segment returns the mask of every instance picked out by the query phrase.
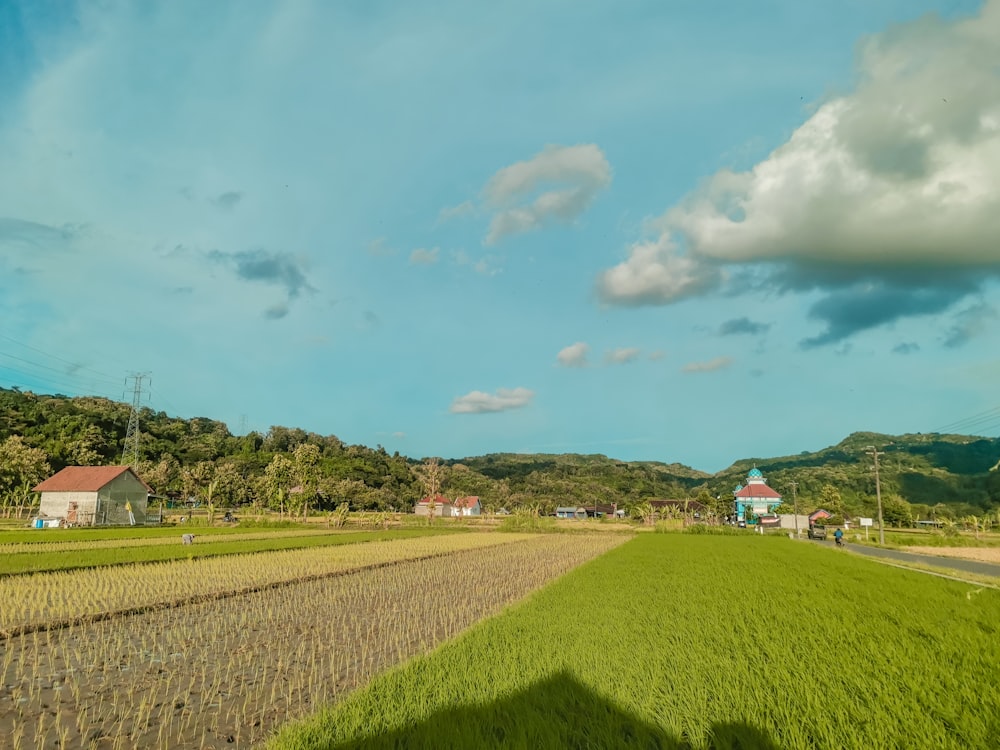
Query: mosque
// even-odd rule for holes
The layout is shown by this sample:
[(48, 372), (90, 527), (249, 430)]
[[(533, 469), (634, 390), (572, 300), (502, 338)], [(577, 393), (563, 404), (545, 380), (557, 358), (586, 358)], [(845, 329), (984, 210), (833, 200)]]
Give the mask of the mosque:
[(782, 502), (782, 496), (768, 485), (760, 470), (755, 467), (749, 471), (745, 485), (738, 485), (733, 492), (737, 519), (747, 519), (748, 510), (751, 518), (767, 514), (773, 511)]

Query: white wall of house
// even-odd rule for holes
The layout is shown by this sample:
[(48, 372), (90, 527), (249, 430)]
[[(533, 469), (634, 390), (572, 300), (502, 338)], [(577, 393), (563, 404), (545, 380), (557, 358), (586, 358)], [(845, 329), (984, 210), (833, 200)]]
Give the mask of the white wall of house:
[[(448, 504), (436, 503), (434, 509), (434, 517), (445, 517), (453, 515), (452, 510), (452, 506)], [(426, 516), (430, 515), (428, 504), (424, 503), (417, 503), (414, 509), (415, 515)]]
[(93, 524), (97, 508), (98, 492), (41, 492), (39, 515), (46, 518), (56, 518), (67, 519), (71, 512), (71, 505), (76, 502), (77, 525), (89, 525)]
[[(79, 525), (113, 525), (130, 523), (126, 503), (130, 504), (137, 525), (143, 525), (146, 521), (148, 498), (148, 491), (145, 485), (130, 472), (124, 472), (96, 492), (41, 492), (39, 515), (43, 517), (60, 518)], [(76, 503), (76, 521), (72, 520), (72, 503)]]

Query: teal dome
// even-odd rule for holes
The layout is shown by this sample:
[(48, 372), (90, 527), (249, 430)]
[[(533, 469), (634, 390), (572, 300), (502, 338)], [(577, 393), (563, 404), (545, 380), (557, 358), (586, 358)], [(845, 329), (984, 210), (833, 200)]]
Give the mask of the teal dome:
[(755, 468), (751, 469), (748, 474), (748, 478), (762, 478), (763, 476), (761, 471), (755, 467)]
[(743, 485), (738, 483), (733, 492), (736, 493), (737, 493), (743, 489)]

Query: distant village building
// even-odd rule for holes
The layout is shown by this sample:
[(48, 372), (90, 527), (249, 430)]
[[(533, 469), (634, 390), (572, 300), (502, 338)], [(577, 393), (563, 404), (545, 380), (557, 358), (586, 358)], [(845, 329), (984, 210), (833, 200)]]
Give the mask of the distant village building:
[(761, 516), (769, 514), (781, 504), (782, 496), (768, 485), (760, 470), (755, 467), (748, 472), (746, 485), (737, 485), (734, 491), (735, 514), (737, 519), (747, 519), (748, 511), (750, 516)]
[(32, 491), (41, 493), (39, 514), (40, 518), (59, 519), (70, 525), (107, 525), (146, 524), (148, 499), (152, 491), (129, 466), (69, 466), (34, 487)]
[[(438, 517), (464, 517), (479, 516), (483, 513), (479, 496), (468, 496), (456, 498), (453, 502), (440, 494), (433, 498), (433, 516)], [(431, 516), (432, 497), (423, 497), (416, 505), (413, 512), (417, 515)]]
[(558, 506), (555, 513), (557, 518), (570, 519), (586, 519), (588, 515), (587, 509), (583, 507), (571, 506)]
[(818, 509), (809, 514), (808, 519), (809, 525), (820, 524), (832, 517), (832, 514), (828, 511), (824, 509)]

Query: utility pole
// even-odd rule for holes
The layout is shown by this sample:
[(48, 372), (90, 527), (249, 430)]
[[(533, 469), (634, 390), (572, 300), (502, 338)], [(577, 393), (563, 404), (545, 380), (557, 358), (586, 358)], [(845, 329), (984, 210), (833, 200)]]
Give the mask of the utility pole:
[(788, 483), (792, 488), (795, 523), (796, 540), (799, 538), (799, 518), (797, 502), (797, 496), (796, 492), (798, 484), (795, 480)]
[(132, 403), (128, 425), (124, 442), (121, 463), (130, 466), (134, 469), (138, 463), (139, 441), (140, 437), (139, 422), (139, 409), (142, 395), (143, 381), (150, 379), (151, 373), (134, 373), (126, 378), (126, 389), (129, 380), (133, 380), (133, 390)]
[(882, 504), (881, 500), (878, 457), (885, 454), (879, 451), (873, 446), (868, 446), (866, 453), (873, 457), (878, 511), (879, 535), (879, 542), (883, 547), (885, 543)]

